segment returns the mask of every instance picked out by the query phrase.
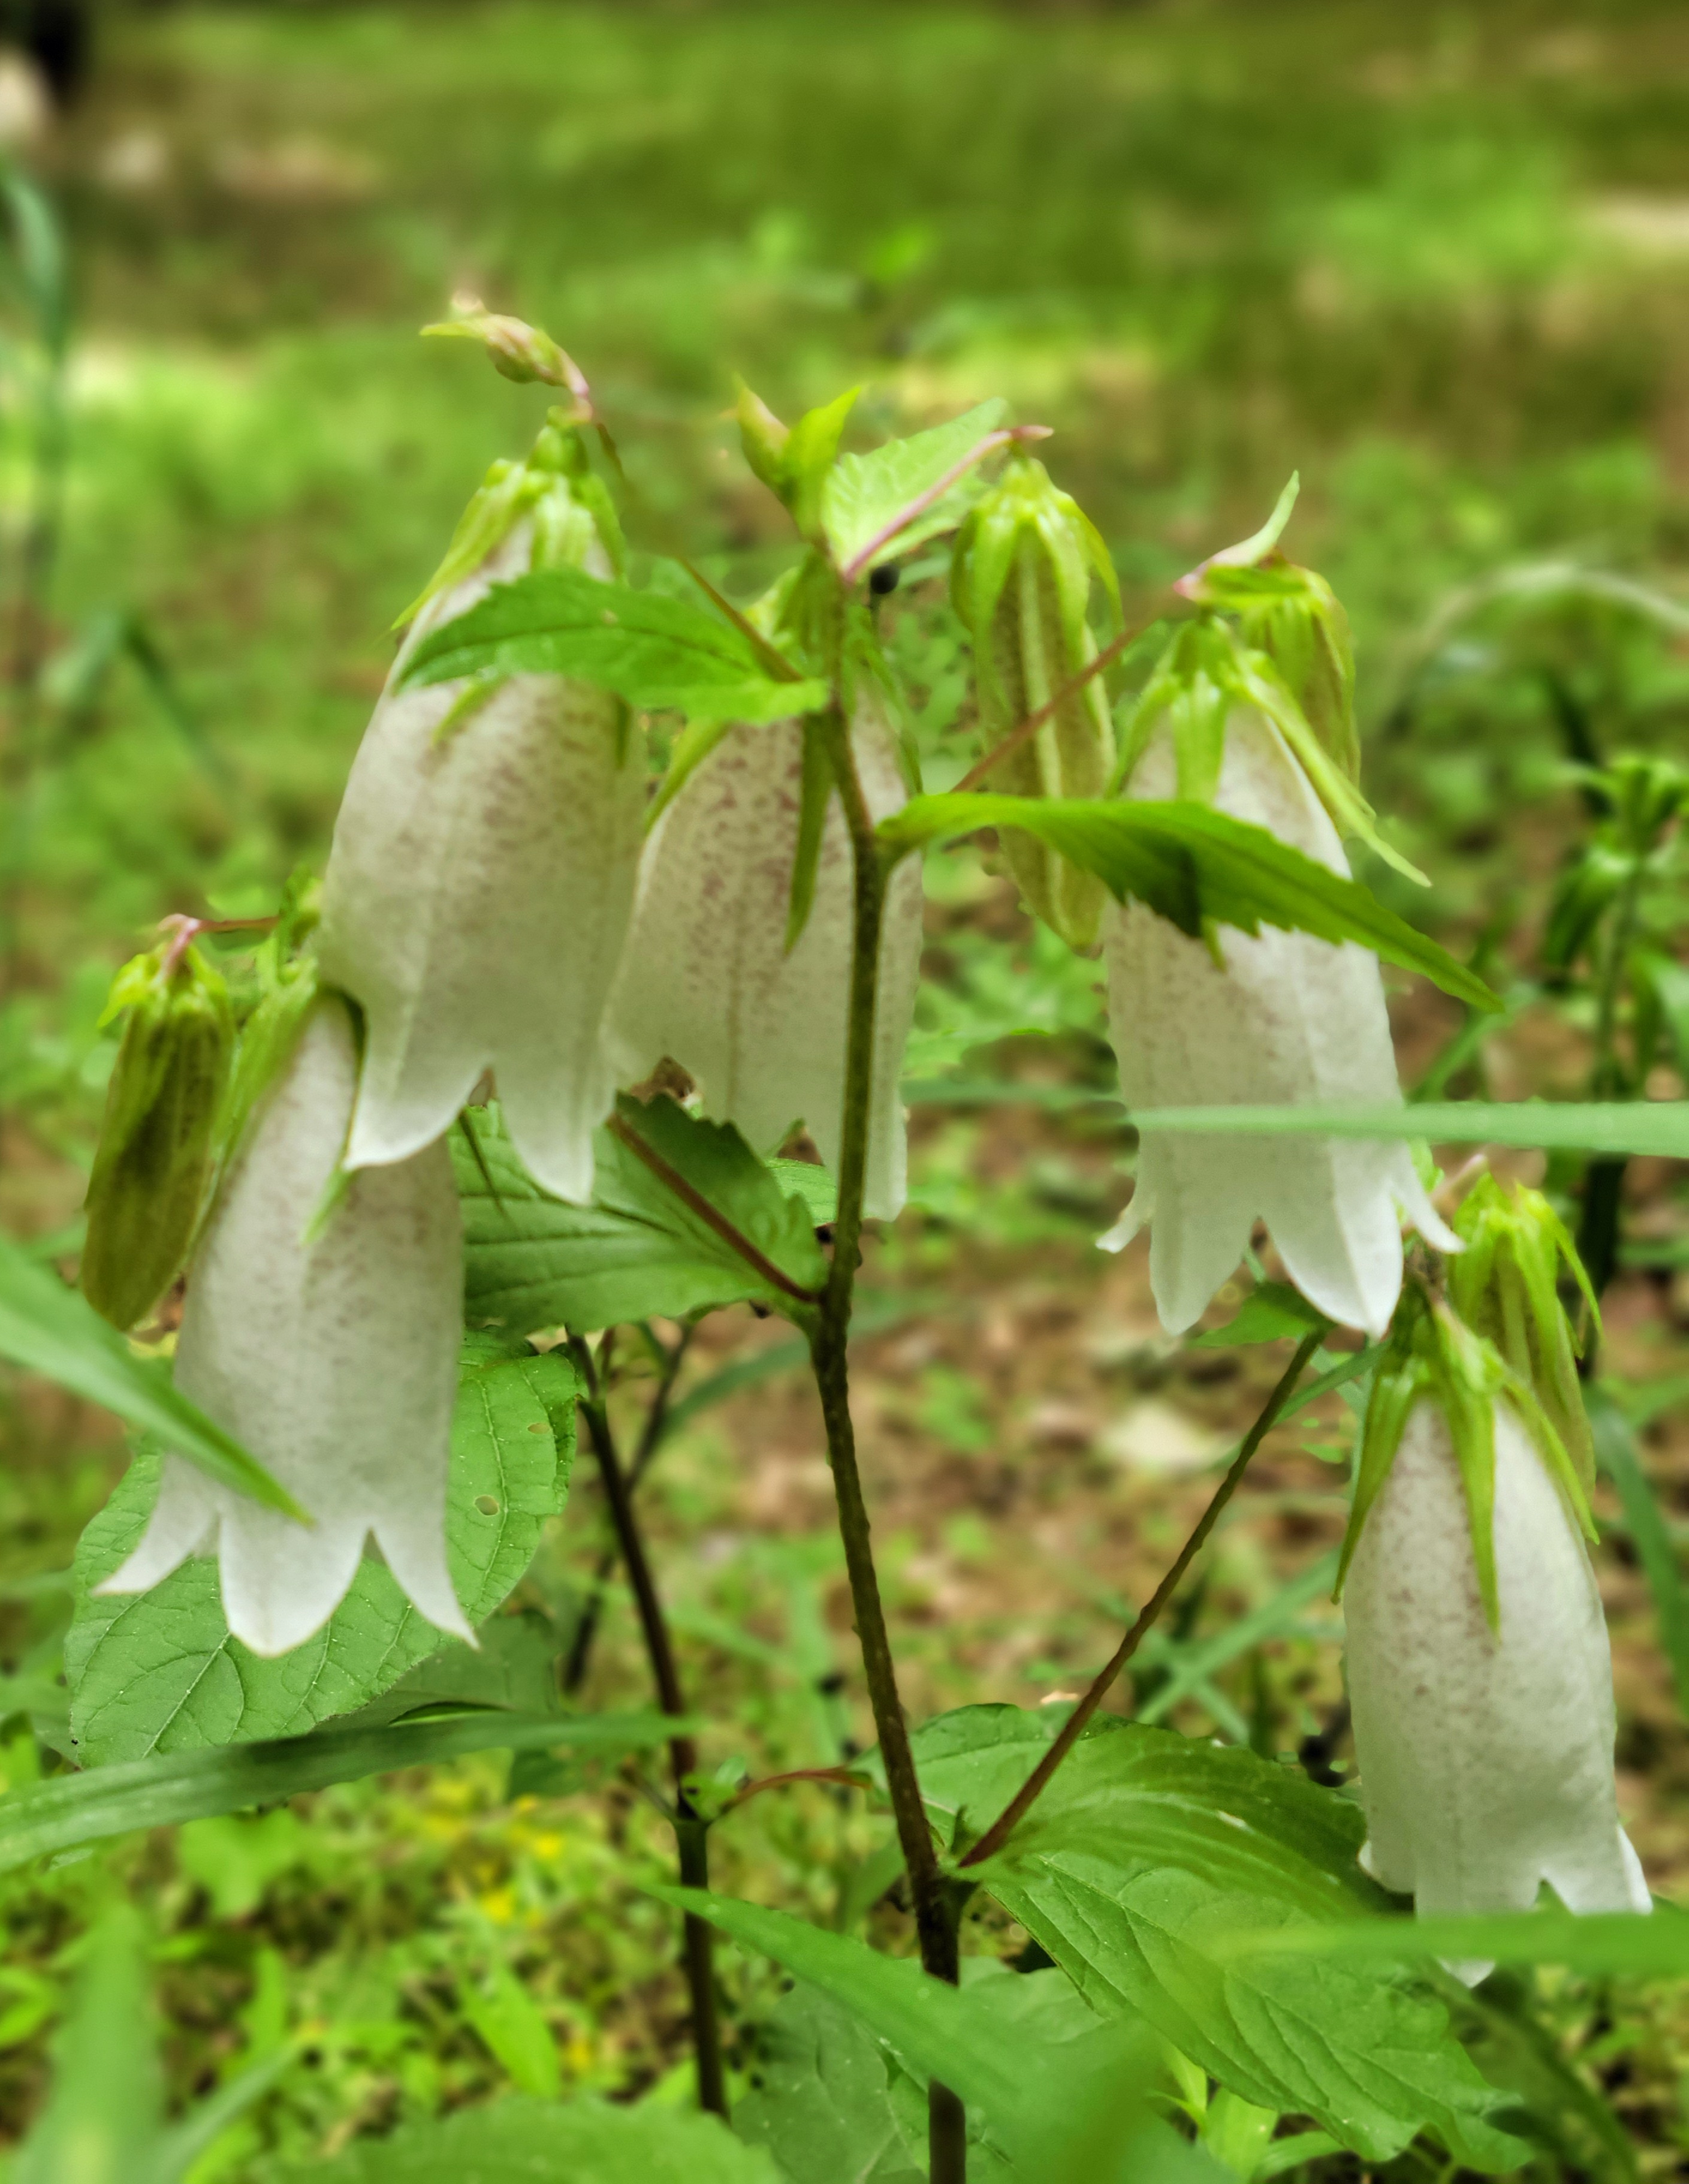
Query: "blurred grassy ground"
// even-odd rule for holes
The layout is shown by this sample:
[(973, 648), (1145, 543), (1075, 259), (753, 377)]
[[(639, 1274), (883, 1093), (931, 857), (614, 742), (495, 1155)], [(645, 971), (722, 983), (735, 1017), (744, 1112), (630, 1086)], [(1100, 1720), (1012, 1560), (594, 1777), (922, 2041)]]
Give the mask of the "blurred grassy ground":
[[(108, 970), (160, 912), (268, 894), (298, 858), (320, 859), (347, 762), (392, 652), (387, 636), (486, 463), (531, 434), (543, 405), (414, 331), (460, 287), (549, 325), (592, 373), (641, 489), (647, 542), (685, 541), (747, 588), (780, 561), (778, 513), (730, 458), (732, 367), (786, 410), (864, 378), (864, 428), (911, 426), (995, 390), (1058, 430), (1051, 466), (1087, 503), (1140, 591), (1255, 525), (1292, 467), (1305, 484), (1294, 546), (1332, 577), (1356, 621), (1367, 722), (1382, 730), (1417, 627), (1447, 588), (1515, 555), (1575, 550), (1669, 580), (1689, 556), (1689, 19), (1680, 7), (1214, 3), (1113, 11), (704, 6), (186, 8), (109, 15), (90, 95), (42, 157), (69, 218), (81, 287), (66, 555), (54, 611), (64, 632), (113, 608), (144, 616), (216, 755), (209, 763), (122, 673), (49, 776), (33, 836), (24, 983), (8, 1017), (0, 1214), (37, 1234), (73, 1216), (109, 1053), (93, 1030)], [(947, 1309), (880, 1340), (862, 1395), (882, 1549), (916, 1710), (981, 1696), (1036, 1702), (1087, 1672), (1186, 1525), (1203, 1459), (1271, 1379), (1270, 1352), (1169, 1354), (1150, 1323), (1139, 1260), (1104, 1263), (1089, 1241), (1121, 1194), (1108, 1128), (1023, 1110), (920, 1119), (914, 1211), (870, 1266), (881, 1288), (938, 1290)], [(631, 1793), (509, 1808), (492, 1762), (396, 1791), (369, 1785), (317, 1799), (310, 1829), (219, 1821), (125, 1848), (108, 1862), (156, 1910), (180, 2089), (289, 2020), (314, 2027), (314, 2059), (197, 2179), (264, 2177), (269, 2143), (297, 2153), (506, 2079), (515, 2046), (464, 2027), (461, 2003), (508, 1962), (534, 1981), (572, 2085), (643, 2086), (672, 2065), (680, 2019), (661, 1920), (628, 1891), (611, 1847), (660, 1843)], [(802, 1384), (787, 1379), (708, 1415), (658, 1473), (655, 1516), (716, 1761), (813, 1765), (862, 1722), (836, 1568), (819, 1435)], [(1542, 691), (1513, 683), (1371, 743), (1370, 785), (1437, 886), (1428, 911), (1457, 933), (1547, 870), (1576, 818)], [(1172, 1718), (1292, 1749), (1340, 1689), (1324, 1596), (1281, 1604), (1341, 1529), (1336, 1411), (1275, 1440), (1183, 1624), (1197, 1639), (1278, 1597), (1275, 1633)], [(0, 1571), (19, 1580), (60, 1568), (119, 1456), (90, 1418), (36, 1401), (0, 1412)], [(1658, 1882), (1689, 1872), (1689, 1751), (1622, 1541), (1603, 1568), (1619, 1635), (1625, 1799)], [(67, 1954), (105, 1859), (7, 1886), (15, 1969), (0, 1971), (0, 2126), (28, 2113)], [(805, 1791), (759, 1799), (718, 1832), (725, 1882), (827, 1914), (881, 1826)], [(1579, 1992), (1564, 2020), (1663, 2172), (1685, 2145), (1672, 2091), (1689, 2043), (1668, 2002), (1615, 2025)], [(963, 860), (935, 872), (936, 970), (967, 975), (985, 930), (1029, 944), (1004, 887)], [(1616, 1357), (1637, 1378), (1684, 1370), (1676, 1300), (1633, 1276), (1614, 1301)], [(1540, 1018), (1495, 1058), (1505, 1092), (1576, 1082), (1578, 1033)], [(1006, 1066), (1095, 1079), (1095, 996), (1077, 974), (1053, 1052), (1004, 1051)], [(555, 1604), (596, 1547), (597, 1507), (584, 1485), (529, 1595)], [(1664, 655), (1622, 694), (1647, 736), (1679, 731), (1681, 672)], [(639, 1658), (614, 1619), (594, 1695), (640, 1694)], [(1689, 1515), (1689, 1447), (1668, 1424), (1650, 1458)], [(1408, 1061), (1428, 1059), (1447, 1022), (1420, 996), (1400, 1022)], [(705, 1335), (705, 1366), (772, 1338), (730, 1316)], [(12, 1606), (16, 1651), (52, 1633), (36, 1594)], [(1650, 1217), (1681, 1225), (1671, 1177), (1644, 1175)], [(753, 2014), (766, 1973), (729, 1971)]]

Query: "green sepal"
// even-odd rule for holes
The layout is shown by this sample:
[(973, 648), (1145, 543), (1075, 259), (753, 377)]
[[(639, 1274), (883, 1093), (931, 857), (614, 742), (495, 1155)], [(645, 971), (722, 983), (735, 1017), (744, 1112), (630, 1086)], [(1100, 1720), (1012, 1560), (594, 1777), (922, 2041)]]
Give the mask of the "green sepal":
[(218, 1162), (220, 1173), (238, 1151), (253, 1114), (291, 1060), (319, 988), (314, 939), (319, 916), (321, 888), (314, 876), (303, 870), (294, 874), (284, 889), (276, 925), (254, 955), (259, 997), (242, 1022), (226, 1099), (218, 1123)]
[(1559, 1300), (1559, 1280), (1563, 1266), (1582, 1294), (1597, 1339), (1601, 1324), (1597, 1300), (1567, 1228), (1542, 1193), (1485, 1174), (1479, 1178), (1458, 1209), (1453, 1224), (1467, 1248), (1447, 1263), (1449, 1298), (1466, 1323), (1495, 1344), (1511, 1371), (1547, 1415), (1584, 1497), (1594, 1490), (1594, 1451), (1575, 1362), (1583, 1347)]
[(1597, 1535), (1586, 1493), (1560, 1435), (1529, 1380), (1518, 1373), (1494, 1342), (1414, 1283), (1405, 1290), (1389, 1340), (1389, 1351), (1375, 1375), (1362, 1431), (1361, 1453), (1334, 1596), (1340, 1598), (1361, 1533), (1394, 1464), (1409, 1415), (1420, 1400), (1432, 1401), (1442, 1412), (1459, 1473), (1480, 1596), (1490, 1630), (1499, 1632), (1500, 1617), (1494, 1542), (1496, 1402), (1503, 1400), (1514, 1409), (1579, 1530), (1592, 1541)]
[(215, 1172), (219, 1126), (235, 1046), (235, 1021), (226, 983), (196, 949), (173, 939), (126, 964), (115, 978), (103, 1021), (128, 1011), (86, 1196), (88, 1223), (80, 1283), (90, 1303), (119, 1329), (134, 1326), (167, 1289), (186, 1259)]
[(1380, 835), (1375, 812), (1348, 774), (1331, 755), (1275, 660), (1251, 645), (1212, 610), (1176, 630), (1133, 709), (1117, 774), (1119, 783), (1127, 783), (1158, 727), (1166, 722), (1173, 738), (1180, 796), (1212, 802), (1223, 762), (1225, 726), (1234, 707), (1254, 710), (1277, 728), (1341, 835), (1360, 838), (1390, 866), (1419, 884), (1428, 884), (1425, 875)]
[(419, 594), (395, 620), (395, 629), (408, 625), (428, 602), (473, 576), (525, 520), (532, 525), (529, 569), (584, 568), (597, 549), (619, 576), (626, 555), (619, 522), (608, 489), (590, 465), (580, 431), (561, 411), (553, 411), (525, 461), (495, 460), (458, 521), (444, 556)]
[(500, 376), (517, 384), (542, 383), (569, 389), (584, 408), (588, 396), (585, 380), (569, 356), (545, 330), (511, 315), (487, 311), (476, 298), (455, 306), (452, 320), (431, 324), (420, 329), (423, 337), (474, 340), (481, 343)]

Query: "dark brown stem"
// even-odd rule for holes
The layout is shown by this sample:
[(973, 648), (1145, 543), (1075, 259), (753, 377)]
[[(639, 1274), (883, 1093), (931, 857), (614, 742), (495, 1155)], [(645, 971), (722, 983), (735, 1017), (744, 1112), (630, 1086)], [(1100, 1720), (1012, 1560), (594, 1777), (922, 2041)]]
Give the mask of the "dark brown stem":
[(1162, 1612), (1235, 1491), (1255, 1452), (1284, 1408), (1308, 1364), (1329, 1330), (1320, 1328), (1305, 1336), (1246, 1436), (1223, 1479), (1177, 1557), (1104, 1668), (1097, 1674), (1049, 1748), (1003, 1812), (960, 1861), (963, 1869), (979, 1864), (1001, 1849), (1074, 1747), (1103, 1699)]
[[(635, 1597), (660, 1708), (667, 1716), (685, 1716), (686, 1709), (674, 1651), (644, 1543), (636, 1520), (627, 1474), (622, 1466), (601, 1390), (585, 1343), (575, 1338), (569, 1346), (587, 1392), (581, 1399), (621, 1555)], [(700, 2107), (725, 2118), (728, 2114), (713, 1971), (713, 1931), (708, 1922), (687, 1913), (684, 1914), (683, 1959), (690, 1999)], [(683, 1886), (708, 1889), (707, 1829), (692, 1805), (687, 1786), (698, 1764), (692, 1736), (678, 1732), (669, 1741), (680, 1875)]]
[(999, 764), (1013, 755), (1036, 734), (1039, 729), (1092, 681), (1114, 663), (1159, 616), (1154, 613), (1128, 627), (1103, 648), (1048, 700), (1021, 721), (991, 751), (975, 763), (956, 785), (958, 794), (979, 788)]
[[(693, 1328), (685, 1324), (674, 1347), (669, 1351), (627, 1473), (627, 1489), (631, 1496), (660, 1446), (666, 1430), (673, 1390), (692, 1339)], [(603, 1609), (604, 1593), (620, 1554), (614, 1538), (601, 1552), (590, 1590), (575, 1631), (561, 1680), (564, 1696), (574, 1696), (583, 1685)]]
[(797, 1302), (814, 1305), (817, 1295), (793, 1282), (675, 1169), (618, 1113), (612, 1113), (605, 1126), (642, 1162), (679, 1200), (746, 1262), (768, 1284)]
[[(830, 1277), (809, 1333), (813, 1366), (822, 1410), (855, 1625), (891, 1802), (909, 1879), (923, 1966), (928, 1974), (955, 1984), (960, 1975), (953, 1913), (926, 1817), (903, 1709), (874, 1560), (849, 1402), (847, 1345), (861, 1238), (872, 1089), (878, 961), (887, 878), (856, 770), (845, 720), (836, 707), (825, 722), (830, 757), (853, 846), (854, 914), (845, 1089), (838, 1170), (838, 1206)], [(966, 2184), (965, 2118), (957, 2097), (935, 2081), (929, 2091), (931, 2184)]]

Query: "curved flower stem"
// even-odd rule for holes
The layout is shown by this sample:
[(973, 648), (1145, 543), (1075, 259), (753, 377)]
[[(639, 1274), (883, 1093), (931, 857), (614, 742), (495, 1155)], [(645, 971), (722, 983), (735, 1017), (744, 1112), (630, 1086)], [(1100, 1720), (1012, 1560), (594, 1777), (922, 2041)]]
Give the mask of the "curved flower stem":
[[(924, 1969), (953, 1985), (958, 1980), (958, 1951), (953, 1910), (928, 1825), (902, 1707), (874, 1561), (849, 1403), (847, 1343), (861, 1236), (873, 1072), (878, 961), (887, 873), (856, 772), (845, 722), (836, 707), (825, 721), (829, 751), (852, 844), (854, 864), (854, 921), (845, 1091), (838, 1170), (838, 1206), (830, 1277), (810, 1333), (812, 1362), (823, 1414), (857, 1632), (892, 1804), (908, 1875)], [(957, 2096), (935, 2081), (929, 2092), (931, 2184), (964, 2184), (966, 2169), (965, 2119)]]
[[(580, 1400), (601, 1474), (618, 1541), (636, 1603), (659, 1704), (665, 1715), (683, 1716), (686, 1711), (675, 1658), (649, 1561), (635, 1517), (627, 1474), (622, 1466), (597, 1373), (585, 1341), (571, 1337), (569, 1346), (586, 1390)], [(691, 2007), (700, 2108), (726, 2118), (728, 2112), (713, 1970), (713, 1930), (706, 1921), (687, 1913), (683, 1919), (683, 1958)], [(692, 1804), (686, 1783), (697, 1767), (697, 1750), (689, 1735), (676, 1734), (669, 1743), (675, 1801), (673, 1819), (677, 1841), (679, 1875), (683, 1886), (708, 1889), (707, 1825)]]
[(1249, 1429), (1225, 1475), (1174, 1563), (1108, 1663), (1098, 1674), (1042, 1758), (999, 1817), (959, 1862), (964, 1869), (981, 1862), (1000, 1850), (1073, 1748), (1106, 1695), (1162, 1612), (1232, 1496), (1262, 1440), (1283, 1411), (1303, 1372), (1330, 1329), (1322, 1326), (1307, 1334)]

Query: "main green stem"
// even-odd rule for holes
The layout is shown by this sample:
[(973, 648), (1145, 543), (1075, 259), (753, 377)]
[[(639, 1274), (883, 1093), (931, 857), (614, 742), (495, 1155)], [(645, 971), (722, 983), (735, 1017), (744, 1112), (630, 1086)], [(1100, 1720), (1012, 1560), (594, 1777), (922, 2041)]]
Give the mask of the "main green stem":
[[(621, 1462), (603, 1396), (583, 1342), (570, 1345), (588, 1391), (581, 1398), (620, 1552), (635, 1598), (661, 1710), (669, 1716), (682, 1717), (686, 1711), (675, 1655), (653, 1575), (633, 1509), (629, 1477)], [(713, 1970), (713, 1930), (707, 1921), (689, 1913), (683, 1915), (683, 1964), (688, 1988), (694, 2039), (699, 2106), (726, 2119), (728, 2111)], [(669, 1741), (680, 1880), (684, 1886), (708, 1889), (707, 1828), (691, 1802), (686, 1785), (698, 1763), (692, 1737), (677, 1733)]]
[[(892, 1808), (908, 1873), (923, 1965), (927, 1973), (955, 1985), (959, 1976), (956, 1922), (926, 1819), (903, 1713), (873, 1556), (849, 1401), (847, 1345), (861, 1235), (873, 1079), (878, 962), (888, 874), (855, 770), (847, 729), (836, 710), (829, 720), (830, 752), (853, 847), (854, 868), (853, 950), (845, 1089), (838, 1169), (838, 1200), (831, 1274), (809, 1333), (812, 1360), (823, 1416), (858, 1641)], [(966, 2184), (965, 2118), (960, 2099), (935, 2081), (929, 2095), (930, 2184)]]

